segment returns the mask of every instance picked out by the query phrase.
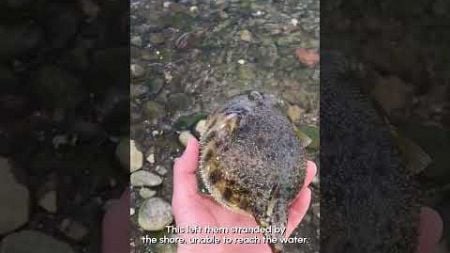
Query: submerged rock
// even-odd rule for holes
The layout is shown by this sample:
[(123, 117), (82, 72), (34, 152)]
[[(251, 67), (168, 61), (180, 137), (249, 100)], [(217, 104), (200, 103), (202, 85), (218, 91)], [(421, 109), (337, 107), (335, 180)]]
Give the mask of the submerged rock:
[(55, 253), (75, 253), (75, 251), (67, 244), (41, 232), (32, 230), (25, 230), (20, 232), (14, 233), (7, 236), (3, 239), (0, 248), (0, 253), (46, 253), (50, 252)]
[(0, 228), (0, 234), (4, 234), (12, 231), (27, 223), (29, 214), (29, 193), (27, 188), (17, 182), (13, 175), (11, 170), (12, 168), (7, 159), (0, 157)]

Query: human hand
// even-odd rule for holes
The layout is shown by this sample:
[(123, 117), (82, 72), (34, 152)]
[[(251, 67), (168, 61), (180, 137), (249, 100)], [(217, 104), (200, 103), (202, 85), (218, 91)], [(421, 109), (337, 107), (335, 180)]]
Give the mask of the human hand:
[[(252, 218), (236, 214), (220, 206), (210, 199), (198, 194), (196, 184), (194, 172), (197, 166), (198, 150), (198, 142), (193, 139), (188, 145), (183, 155), (177, 160), (174, 170), (174, 180), (173, 211), (178, 226), (190, 224), (197, 220), (203, 221), (196, 225), (225, 226), (255, 226), (256, 224)], [(103, 219), (102, 253), (130, 253), (129, 238), (130, 234), (129, 213), (129, 191), (125, 190), (117, 204), (112, 206), (106, 213)], [(423, 207), (420, 217), (418, 253), (434, 253), (443, 233), (443, 222), (439, 214), (431, 208)], [(268, 245), (259, 244), (255, 245), (229, 245), (225, 247), (214, 245), (206, 245), (198, 246), (180, 245), (178, 253), (203, 252), (228, 252), (239, 253), (239, 251), (248, 253), (257, 252), (270, 252)], [(305, 186), (290, 208), (288, 228), (286, 234), (289, 236), (302, 219), (307, 210), (311, 197), (311, 191)], [(316, 172), (316, 166), (311, 161), (308, 165), (308, 173), (305, 180), (308, 186)]]
[[(177, 226), (185, 227), (196, 225), (202, 227), (254, 227), (258, 226), (254, 218), (249, 216), (237, 213), (225, 208), (209, 197), (200, 195), (197, 191), (197, 183), (195, 172), (198, 166), (199, 148), (199, 143), (195, 138), (191, 138), (182, 156), (176, 160), (174, 167), (174, 191), (172, 200), (173, 212)], [(311, 201), (311, 191), (308, 187), (316, 173), (316, 167), (313, 162), (307, 161), (306, 175), (304, 185), (294, 201), (290, 205), (288, 217), (288, 223), (286, 233), (287, 238), (299, 224), (307, 211)], [(271, 252), (270, 247), (266, 244), (179, 244), (178, 253), (191, 253), (189, 252), (202, 253), (217, 252), (250, 253)], [(256, 234), (215, 234), (218, 237), (225, 236), (230, 238), (245, 237), (254, 237)], [(178, 235), (187, 240), (192, 237), (206, 237), (208, 234), (190, 234), (185, 233)], [(257, 236), (262, 238), (262, 234)], [(213, 233), (208, 236), (212, 237)]]

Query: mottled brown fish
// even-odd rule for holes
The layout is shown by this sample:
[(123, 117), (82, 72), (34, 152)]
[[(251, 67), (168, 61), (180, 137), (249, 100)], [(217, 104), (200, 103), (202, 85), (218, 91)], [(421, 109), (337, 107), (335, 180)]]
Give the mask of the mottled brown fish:
[[(252, 215), (261, 227), (276, 226), (274, 227), (287, 227), (288, 206), (298, 193), (303, 183), (305, 175), (305, 168), (304, 151), (300, 142), (297, 138), (292, 124), (276, 106), (276, 101), (273, 96), (254, 91), (235, 97), (211, 113), (207, 119), (205, 131), (200, 138), (201, 152), (199, 175), (210, 194), (216, 201), (233, 210), (246, 213)], [(284, 246), (280, 243), (270, 245), (273, 252), (282, 252)], [(286, 235), (273, 233), (265, 236), (280, 239)]]

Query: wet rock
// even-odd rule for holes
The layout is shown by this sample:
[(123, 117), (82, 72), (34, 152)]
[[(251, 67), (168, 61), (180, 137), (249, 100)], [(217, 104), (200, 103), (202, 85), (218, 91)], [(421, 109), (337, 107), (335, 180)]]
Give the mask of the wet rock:
[(412, 175), (417, 175), (426, 169), (434, 160), (425, 152), (426, 151), (411, 139), (404, 136), (397, 131), (395, 131), (396, 141), (399, 150), (402, 155), (405, 166), (405, 168), (409, 170)]
[(203, 113), (194, 113), (194, 114), (182, 116), (175, 122), (174, 127), (175, 129), (180, 130), (186, 130), (192, 128), (198, 121), (207, 117), (207, 114)]
[[(167, 243), (165, 244), (157, 244), (155, 247), (155, 248), (157, 252), (166, 253), (177, 253), (177, 245), (172, 243)], [(178, 235), (173, 234), (171, 234), (167, 236), (169, 237), (167, 238), (174, 238)], [(438, 252), (436, 253), (440, 253), (442, 252)]]
[(156, 191), (143, 187), (139, 190), (139, 194), (143, 199), (147, 199), (152, 197), (156, 195)]
[(263, 26), (265, 28), (263, 29), (267, 31), (272, 35), (278, 35), (282, 33), (283, 32), (283, 28), (281, 24), (268, 23)]
[(131, 85), (130, 89), (130, 93), (131, 97), (139, 97), (148, 93), (149, 91), (149, 87), (144, 85), (137, 84), (135, 85)]
[(406, 109), (409, 108), (412, 102), (413, 92), (410, 85), (404, 82), (396, 76), (391, 76), (383, 78), (380, 77), (377, 81), (373, 90), (373, 94), (375, 98), (388, 115), (393, 116), (399, 116), (401, 117), (407, 115)]
[(195, 127), (196, 134), (197, 132), (200, 137), (206, 130), (206, 120), (204, 119), (199, 121), (198, 121)]
[(191, 138), (195, 138), (191, 133), (190, 131), (184, 131), (180, 132), (179, 136), (179, 140), (180, 142), (183, 146), (187, 146), (188, 140)]
[(150, 164), (154, 164), (156, 162), (155, 159), (156, 155), (155, 157), (155, 149), (154, 147), (150, 147), (147, 151), (146, 153), (147, 155), (146, 159)]
[(300, 127), (299, 131), (303, 133), (307, 136), (309, 137), (310, 141), (306, 142), (303, 143), (310, 149), (318, 150), (320, 145), (320, 133), (319, 128), (318, 128), (315, 126), (307, 126), (305, 125)]
[(29, 193), (26, 187), (16, 182), (16, 180), (11, 170), (12, 169), (11, 165), (7, 159), (0, 157), (0, 218), (0, 234), (4, 234), (12, 231), (23, 225), (28, 221), (29, 209)]
[(239, 74), (240, 80), (251, 82), (255, 80), (257, 76), (256, 75), (255, 70), (252, 66), (248, 65), (243, 65), (239, 67)]
[(250, 31), (246, 30), (241, 30), (239, 34), (240, 34), (240, 39), (243, 41), (247, 42), (251, 42), (253, 38), (253, 37)]
[(224, 20), (227, 19), (228, 19), (229, 15), (228, 13), (224, 11), (220, 11), (219, 13), (219, 17)]
[(291, 33), (286, 35), (284, 34), (276, 40), (276, 44), (280, 47), (292, 47), (298, 45), (299, 41), (298, 37), (303, 35), (300, 33)]
[(5, 26), (0, 26), (0, 36), (3, 40), (0, 40), (0, 59), (7, 58), (20, 55), (29, 51), (37, 47), (43, 38), (43, 34), (41, 30), (37, 25), (31, 24), (17, 24), (19, 25)]
[(299, 128), (295, 127), (294, 129), (296, 133), (297, 137), (298, 138), (300, 142), (303, 147), (307, 147), (312, 143), (312, 139), (306, 134), (301, 130)]
[(164, 229), (168, 225), (173, 222), (172, 210), (170, 204), (158, 197), (154, 197), (146, 200), (142, 205), (139, 210), (138, 217), (138, 222), (140, 227), (145, 230), (150, 231), (156, 231)]
[(191, 6), (189, 9), (190, 12), (192, 16), (197, 16), (199, 14), (199, 10), (197, 6)]
[(144, 105), (144, 113), (147, 119), (150, 120), (158, 119), (164, 115), (164, 107), (157, 103), (153, 101), (147, 101)]
[(183, 93), (173, 93), (175, 94), (171, 94), (168, 98), (168, 104), (171, 111), (184, 110), (186, 110), (192, 103), (191, 104), (191, 99), (187, 94)]
[(275, 66), (275, 64), (279, 58), (279, 54), (278, 49), (276, 45), (270, 42), (268, 42), (267, 46), (259, 48), (258, 50), (260, 51), (261, 63), (262, 64), (266, 67), (271, 68)]
[(79, 104), (84, 99), (87, 94), (78, 78), (67, 71), (59, 67), (51, 65), (44, 66), (39, 69), (35, 77), (33, 88), (34, 93), (41, 102), (45, 105), (52, 108), (72, 108)]
[(153, 61), (158, 60), (160, 56), (156, 53), (152, 51), (145, 49), (138, 49), (134, 47), (132, 47), (131, 50), (131, 57), (134, 58), (140, 58), (146, 61)]
[(136, 78), (143, 77), (145, 74), (146, 73), (144, 68), (141, 66), (137, 64), (131, 64), (130, 69), (131, 73), (133, 78)]
[(312, 212), (314, 215), (315, 216), (318, 218), (320, 218), (320, 205), (317, 203), (315, 203), (311, 205)]
[(318, 188), (320, 185), (320, 177), (321, 176), (317, 175), (315, 177), (314, 175), (312, 182), (311, 181), (312, 186)]
[(282, 93), (282, 97), (283, 99), (291, 104), (296, 104), (300, 106), (303, 110), (308, 111), (312, 109), (311, 100), (310, 94), (300, 89), (294, 88), (296, 89), (290, 89), (286, 90)]
[(187, 13), (188, 11), (187, 6), (184, 5), (180, 3), (172, 2), (171, 2), (168, 7), (169, 8), (171, 12), (178, 13)]
[(299, 106), (295, 105), (289, 105), (287, 112), (287, 114), (290, 120), (294, 123), (300, 123), (301, 117), (304, 111)]
[(163, 7), (165, 8), (169, 8), (172, 3), (173, 2), (168, 1), (164, 1), (163, 3)]
[(150, 151), (150, 152), (146, 158), (146, 159), (150, 164), (154, 164), (155, 162), (155, 156), (154, 151)]
[(130, 172), (133, 172), (141, 168), (143, 164), (143, 156), (142, 152), (137, 149), (136, 144), (134, 140), (131, 140), (129, 144), (130, 145), (129, 148), (130, 152), (129, 153), (129, 164)]
[(41, 232), (32, 230), (24, 230), (19, 232), (11, 234), (5, 237), (2, 241), (0, 248), (0, 253), (46, 253), (50, 252), (55, 253), (75, 253), (75, 251), (67, 244)]
[(81, 241), (84, 237), (85, 238), (89, 231), (88, 230), (84, 225), (76, 221), (74, 221), (70, 219), (64, 219), (61, 224), (59, 228), (65, 235), (73, 240), (77, 241)]
[(139, 47), (143, 46), (142, 45), (142, 38), (139, 36), (133, 36), (130, 41), (131, 45)]
[(162, 176), (166, 175), (168, 171), (165, 167), (161, 165), (157, 165), (155, 169), (155, 172)]
[(161, 33), (152, 33), (154, 34), (150, 34), (149, 39), (150, 43), (154, 44), (155, 45), (161, 44), (165, 42), (165, 39), (163, 34)]
[(146, 171), (142, 170), (138, 170), (140, 171), (133, 172), (130, 177), (130, 183), (132, 186), (139, 187), (146, 186), (151, 187), (160, 185), (162, 182), (162, 178), (159, 176), (153, 173)]
[(155, 94), (157, 94), (161, 89), (164, 85), (164, 80), (163, 78), (155, 77), (153, 78), (147, 82), (147, 86), (149, 86), (150, 93)]
[(39, 200), (39, 206), (51, 213), (56, 213), (57, 209), (57, 192), (53, 190), (54, 191), (49, 191), (44, 194), (43, 195)]

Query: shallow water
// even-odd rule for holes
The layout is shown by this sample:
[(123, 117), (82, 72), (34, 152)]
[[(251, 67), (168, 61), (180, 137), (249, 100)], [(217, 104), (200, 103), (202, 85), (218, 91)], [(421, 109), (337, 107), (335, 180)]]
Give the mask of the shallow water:
[[(182, 148), (177, 139), (177, 131), (185, 128), (192, 129), (192, 123), (178, 124), (181, 118), (200, 118), (230, 97), (246, 90), (260, 90), (276, 95), (286, 107), (296, 105), (303, 110), (300, 125), (318, 126), (319, 67), (307, 67), (300, 63), (296, 56), (296, 49), (301, 48), (312, 49), (318, 52), (319, 42), (319, 0), (265, 1), (185, 1), (131, 0), (131, 61), (132, 67), (131, 136), (146, 155), (150, 152), (155, 154), (156, 164), (161, 164), (168, 168), (172, 167), (172, 159), (177, 156)], [(308, 213), (309, 218), (303, 223), (298, 231), (303, 235), (318, 239), (318, 218)], [(171, 172), (158, 190), (157, 195), (169, 201), (172, 193)], [(312, 252), (318, 249), (313, 244), (302, 247), (303, 252)], [(300, 252), (297, 246), (293, 245), (287, 252)], [(154, 165), (146, 164), (143, 169), (153, 170)], [(139, 206), (142, 201), (137, 196), (134, 203)], [(142, 232), (137, 227), (134, 232), (137, 237)]]

